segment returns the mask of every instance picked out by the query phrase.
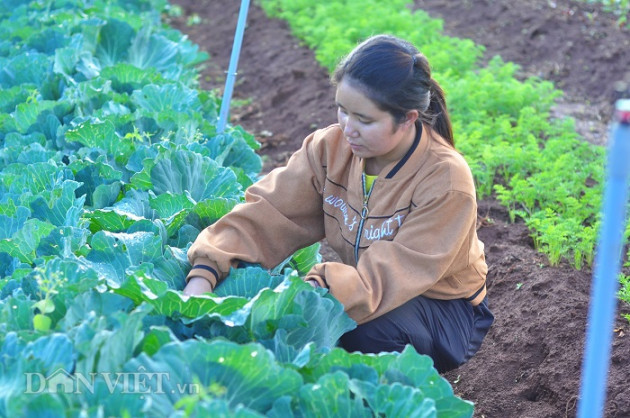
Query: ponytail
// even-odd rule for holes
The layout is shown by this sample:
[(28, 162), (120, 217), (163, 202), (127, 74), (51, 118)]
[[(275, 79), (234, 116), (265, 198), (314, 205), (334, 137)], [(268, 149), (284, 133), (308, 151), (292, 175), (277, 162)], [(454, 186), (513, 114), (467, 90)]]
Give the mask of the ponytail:
[(432, 77), (429, 82), (430, 84), (430, 99), (429, 106), (426, 113), (430, 115), (432, 120), (430, 124), (431, 127), (452, 146), (455, 147), (452, 126), (446, 104), (445, 95), (443, 90), (439, 84)]

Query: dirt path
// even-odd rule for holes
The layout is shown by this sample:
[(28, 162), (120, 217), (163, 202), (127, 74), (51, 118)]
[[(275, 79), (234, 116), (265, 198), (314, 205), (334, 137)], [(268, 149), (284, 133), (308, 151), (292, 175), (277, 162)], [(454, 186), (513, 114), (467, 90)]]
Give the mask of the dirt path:
[[(549, 267), (545, 257), (535, 251), (526, 227), (522, 223), (510, 224), (505, 210), (490, 198), (479, 204), (479, 216), (485, 220), (478, 232), (486, 247), (490, 302), (497, 319), (480, 351), (469, 363), (446, 375), (458, 395), (476, 403), (476, 417), (555, 417), (574, 416), (578, 392), (591, 272), (574, 270), (569, 266)], [(609, 20), (597, 14), (592, 27), (581, 16), (587, 16), (587, 9), (566, 1), (509, 2), (505, 0), (450, 2), (446, 0), (416, 1), (416, 5), (447, 19), (446, 31), (488, 45), (487, 51), (523, 65), (522, 76), (536, 74), (556, 81), (566, 92), (566, 108), (559, 107), (558, 114), (570, 112), (580, 119), (580, 128), (591, 134), (590, 140), (596, 143), (607, 122), (611, 90), (606, 89), (629, 67), (628, 54), (619, 55), (612, 46), (609, 59), (601, 49), (602, 43), (587, 36), (610, 26)], [(326, 71), (315, 62), (314, 55), (291, 36), (285, 22), (268, 19), (254, 3), (250, 10), (234, 95), (238, 99), (252, 101), (233, 112), (234, 122), (242, 125), (262, 142), (266, 169), (282, 164), (312, 130), (335, 121), (333, 94)], [(240, 2), (177, 0), (184, 10), (184, 16), (171, 22), (212, 56), (202, 78), (202, 87), (222, 89), (229, 59)], [(615, 327), (606, 417), (630, 417), (630, 386), (627, 382), (627, 372), (630, 368), (630, 325), (620, 318)], [(593, 64), (592, 76), (574, 69), (581, 64), (566, 59), (585, 48), (581, 62)], [(192, 13), (201, 16), (202, 24), (187, 27), (186, 20)], [(619, 51), (627, 50), (628, 34), (620, 32)], [(557, 33), (555, 27), (566, 23), (567, 27)], [(582, 31), (587, 38), (575, 38)]]

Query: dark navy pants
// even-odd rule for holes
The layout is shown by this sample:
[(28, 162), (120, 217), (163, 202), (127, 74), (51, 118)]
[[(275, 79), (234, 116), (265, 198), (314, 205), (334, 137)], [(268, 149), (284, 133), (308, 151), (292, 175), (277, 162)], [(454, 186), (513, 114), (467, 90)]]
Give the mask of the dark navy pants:
[(439, 300), (418, 296), (401, 306), (369, 322), (363, 324), (342, 336), (340, 342), (341, 346), (348, 351), (359, 351), (365, 353), (400, 352), (409, 344), (413, 345), (418, 353), (428, 355), (433, 359), (436, 369), (441, 373), (456, 368), (470, 359), (478, 350), (494, 319), (493, 315), (487, 305), (487, 297), (479, 306), (473, 306), (465, 299)]

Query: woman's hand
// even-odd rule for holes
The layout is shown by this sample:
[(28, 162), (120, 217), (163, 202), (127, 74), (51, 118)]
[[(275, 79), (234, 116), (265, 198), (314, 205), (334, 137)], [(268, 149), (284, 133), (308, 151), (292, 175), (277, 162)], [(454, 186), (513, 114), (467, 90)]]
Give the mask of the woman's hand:
[(187, 284), (182, 293), (189, 296), (200, 295), (204, 293), (211, 292), (213, 289), (211, 283), (207, 280), (201, 277), (196, 276), (189, 279)]
[(316, 288), (320, 288), (321, 286), (317, 281), (313, 279), (310, 279), (305, 281), (313, 287)]

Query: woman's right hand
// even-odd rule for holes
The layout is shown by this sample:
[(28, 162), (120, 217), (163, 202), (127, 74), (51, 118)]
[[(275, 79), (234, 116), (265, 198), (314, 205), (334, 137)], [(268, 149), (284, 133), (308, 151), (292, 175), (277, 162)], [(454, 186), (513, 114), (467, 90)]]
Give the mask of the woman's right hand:
[(183, 291), (183, 294), (189, 296), (200, 295), (204, 293), (212, 292), (213, 288), (210, 282), (202, 277), (195, 276), (190, 278), (188, 282)]

